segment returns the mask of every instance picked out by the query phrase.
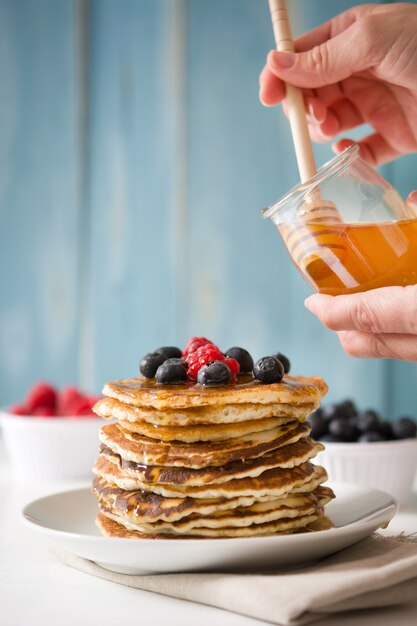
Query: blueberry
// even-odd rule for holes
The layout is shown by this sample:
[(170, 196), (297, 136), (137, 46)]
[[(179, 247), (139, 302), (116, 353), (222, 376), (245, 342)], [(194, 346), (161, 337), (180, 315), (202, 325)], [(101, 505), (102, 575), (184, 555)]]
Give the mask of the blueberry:
[(396, 439), (400, 439), (415, 438), (417, 433), (417, 425), (413, 419), (408, 417), (402, 417), (397, 421), (392, 424), (392, 428), (394, 435)]
[(278, 352), (278, 353), (273, 354), (272, 356), (277, 359), (281, 362), (284, 368), (284, 373), (287, 374), (289, 373), (291, 366), (290, 360), (284, 355)]
[(234, 358), (238, 362), (240, 366), (240, 373), (245, 373), (252, 372), (253, 367), (254, 363), (252, 358), (249, 352), (243, 348), (237, 347), (232, 347), (227, 350), (224, 354), (228, 357)]
[(338, 437), (344, 441), (353, 441), (356, 437), (356, 430), (354, 426), (348, 418), (340, 416), (341, 417), (335, 417), (329, 424), (329, 433), (334, 436)]
[(166, 359), (171, 358), (181, 358), (182, 356), (182, 352), (178, 347), (168, 346), (166, 347), (160, 347), (153, 352), (158, 353), (164, 355)]
[(327, 432), (327, 423), (323, 416), (320, 408), (313, 413), (308, 417), (308, 421), (311, 426), (311, 437), (317, 440), (322, 438)]
[(197, 375), (197, 382), (199, 385), (211, 387), (218, 387), (225, 386), (230, 383), (232, 376), (231, 370), (229, 368), (225, 363), (215, 360), (201, 367)]
[(338, 405), (338, 410), (342, 412), (347, 417), (356, 417), (358, 414), (357, 408), (355, 404), (352, 400), (348, 399), (347, 399), (339, 404)]
[(168, 358), (157, 369), (155, 377), (158, 383), (173, 384), (185, 382), (187, 375), (188, 364), (180, 358)]
[(356, 426), (359, 431), (363, 432), (374, 431), (378, 431), (379, 429), (380, 420), (378, 415), (375, 411), (371, 410), (367, 410), (359, 414), (356, 419)]
[(344, 408), (341, 405), (337, 404), (333, 404), (327, 406), (323, 408), (323, 416), (326, 421), (329, 422), (336, 418), (341, 417), (345, 418), (346, 417)]
[(329, 421), (335, 417), (336, 417), (336, 405), (328, 405), (322, 408), (322, 414), (323, 418), (327, 421)]
[(323, 417), (329, 422), (330, 422), (337, 417), (344, 417), (347, 419), (353, 418), (350, 410), (346, 407), (344, 401), (339, 404), (330, 404), (323, 409)]
[(278, 382), (281, 382), (284, 375), (284, 365), (276, 358), (269, 355), (258, 360), (255, 364), (253, 369), (253, 373), (256, 379), (258, 379), (261, 383), (266, 384)]
[(375, 430), (370, 430), (361, 434), (357, 441), (360, 443), (368, 443), (385, 441), (384, 437), (379, 431)]
[(155, 377), (156, 372), (158, 368), (167, 358), (161, 353), (153, 352), (145, 355), (141, 360), (139, 365), (140, 373), (147, 378), (151, 378)]
[(383, 436), (385, 440), (390, 440), (394, 439), (394, 436), (391, 423), (387, 421), (384, 421), (379, 424), (378, 428), (378, 432), (380, 432)]

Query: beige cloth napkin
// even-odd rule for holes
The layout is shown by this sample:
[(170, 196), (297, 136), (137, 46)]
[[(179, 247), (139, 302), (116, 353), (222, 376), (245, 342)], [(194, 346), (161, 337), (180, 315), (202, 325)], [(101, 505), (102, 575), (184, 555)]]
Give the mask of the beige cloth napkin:
[(412, 601), (416, 598), (417, 582), (417, 542), (403, 537), (385, 537), (374, 535), (353, 546), (310, 566), (289, 571), (256, 573), (188, 573), (149, 575), (129, 575), (110, 572), (91, 562), (55, 547), (51, 550), (60, 561), (85, 572), (116, 583), (217, 607), (284, 626), (306, 624), (326, 615), (341, 611), (393, 605)]

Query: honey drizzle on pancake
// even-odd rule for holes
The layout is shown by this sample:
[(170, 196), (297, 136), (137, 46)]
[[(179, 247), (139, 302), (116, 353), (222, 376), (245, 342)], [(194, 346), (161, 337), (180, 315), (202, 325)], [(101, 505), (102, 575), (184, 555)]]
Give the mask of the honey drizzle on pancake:
[(252, 397), (254, 402), (267, 403), (273, 395), (291, 398), (291, 402), (295, 404), (313, 400), (319, 400), (327, 391), (327, 386), (321, 378), (294, 377), (286, 375), (281, 383), (273, 383), (266, 385), (255, 379), (252, 375), (243, 374), (237, 377), (236, 383), (223, 387), (205, 387), (189, 381), (178, 385), (163, 384), (157, 383), (155, 379), (137, 378), (116, 381), (106, 384), (103, 390), (104, 395), (115, 398), (135, 406), (152, 406), (156, 408), (204, 406), (205, 405), (250, 402)]

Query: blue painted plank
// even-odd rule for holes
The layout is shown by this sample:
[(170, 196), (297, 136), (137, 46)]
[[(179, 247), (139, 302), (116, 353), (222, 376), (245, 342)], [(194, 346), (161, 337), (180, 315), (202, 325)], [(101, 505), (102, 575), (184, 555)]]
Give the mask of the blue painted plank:
[(137, 361), (141, 355), (157, 346), (177, 341), (178, 310), (176, 301), (178, 252), (182, 237), (179, 226), (182, 219), (181, 190), (176, 189), (181, 177), (181, 154), (178, 135), (181, 74), (183, 62), (178, 30), (181, 26), (181, 3), (164, 1), (144, 2), (125, 0), (118, 2), (100, 0), (91, 2), (90, 26), (90, 182), (89, 203), (91, 214), (90, 262), (91, 266), (91, 304), (87, 324), (91, 330), (89, 353), (90, 371), (84, 375), (96, 385), (108, 379), (137, 373)]
[[(403, 363), (395, 361), (390, 361), (390, 386), (391, 390), (390, 399), (390, 411), (392, 415), (397, 416), (406, 414), (417, 415), (417, 363)], [(396, 188), (405, 199), (413, 189), (417, 189), (417, 154), (404, 156), (390, 165), (387, 174), (387, 178)]]
[(80, 227), (78, 158), (79, 154), (78, 114), (79, 88), (77, 77), (77, 26), (76, 4), (71, 0), (36, 0), (3, 0), (0, 4), (0, 83), (1, 87), (0, 134), (0, 405), (16, 401), (33, 381), (41, 377), (60, 383), (77, 380), (78, 358), (78, 236)]

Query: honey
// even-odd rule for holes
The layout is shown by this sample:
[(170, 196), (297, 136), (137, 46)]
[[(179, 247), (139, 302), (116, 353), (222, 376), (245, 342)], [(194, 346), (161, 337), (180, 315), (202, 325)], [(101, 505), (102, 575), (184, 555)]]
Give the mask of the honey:
[(306, 223), (298, 224), (282, 223), (277, 225), (278, 230), (285, 243), (294, 262), (312, 288), (317, 292), (332, 295), (349, 294), (387, 286), (405, 286), (417, 283), (417, 218), (390, 222), (348, 224), (344, 223)]

